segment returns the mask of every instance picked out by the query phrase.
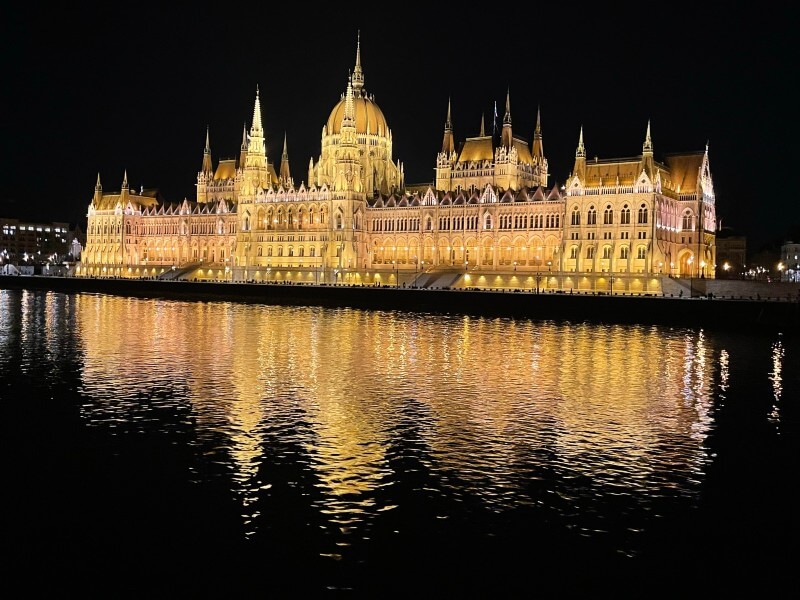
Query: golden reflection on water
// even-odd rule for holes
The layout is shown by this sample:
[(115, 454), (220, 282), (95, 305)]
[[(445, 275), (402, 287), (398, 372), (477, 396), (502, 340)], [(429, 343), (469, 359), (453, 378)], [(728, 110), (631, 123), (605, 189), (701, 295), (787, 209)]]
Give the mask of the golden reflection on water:
[(610, 490), (632, 494), (683, 485), (700, 477), (707, 458), (703, 442), (713, 424), (711, 389), (717, 363), (703, 333), (671, 332), (654, 327), (538, 323), (500, 319), (414, 315), (354, 310), (132, 299), (107, 296), (75, 295), (74, 307), (82, 348), (82, 389), (92, 400), (83, 408), (86, 421), (111, 427), (158, 422), (152, 406), (177, 404), (188, 407), (199, 443), (219, 443), (221, 433), (227, 441), (217, 452), (233, 461), (233, 481), (251, 534), (259, 514), (254, 504), (271, 490), (265, 482), (276, 441), (295, 444), (304, 450), (321, 494), (317, 507), (333, 527), (341, 530), (393, 505), (381, 505), (376, 490), (390, 482), (402, 435), (412, 435), (424, 450), (414, 450), (417, 459), (431, 471), (447, 474), (440, 485), (459, 487), (497, 511), (529, 501), (524, 491), (531, 478), (554, 472), (566, 478), (582, 478), (587, 499)]
[(771, 356), (772, 360), (772, 369), (769, 375), (769, 378), (772, 384), (773, 398), (772, 408), (769, 414), (769, 420), (776, 426), (776, 431), (780, 432), (780, 402), (782, 394), (782, 368), (785, 350), (781, 339), (773, 343)]

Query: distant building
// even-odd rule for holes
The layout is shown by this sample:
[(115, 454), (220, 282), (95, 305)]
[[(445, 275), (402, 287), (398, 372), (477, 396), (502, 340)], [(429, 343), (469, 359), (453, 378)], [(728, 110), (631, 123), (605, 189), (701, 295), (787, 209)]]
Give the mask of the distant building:
[(739, 234), (729, 227), (723, 227), (716, 233), (716, 277), (727, 279), (741, 279), (745, 270), (747, 261), (746, 257), (747, 245), (745, 236)]
[(782, 245), (781, 249), (779, 269), (781, 281), (800, 282), (800, 244), (788, 241)]
[(41, 265), (63, 261), (69, 251), (69, 223), (32, 221), (0, 217), (0, 264), (35, 265)]
[(79, 224), (73, 230), (69, 232), (68, 241), (68, 249), (67, 260), (76, 262), (80, 261), (81, 255), (86, 242), (86, 236)]

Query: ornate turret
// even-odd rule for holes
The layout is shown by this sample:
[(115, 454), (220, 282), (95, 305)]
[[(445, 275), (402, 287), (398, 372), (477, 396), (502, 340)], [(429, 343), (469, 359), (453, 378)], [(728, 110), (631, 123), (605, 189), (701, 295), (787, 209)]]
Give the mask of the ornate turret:
[(654, 179), (654, 169), (653, 146), (651, 138), (650, 121), (648, 120), (646, 136), (643, 146), (642, 163), (642, 169), (653, 182)]
[(509, 149), (512, 147), (512, 122), (510, 108), (510, 90), (507, 91), (506, 103), (501, 136), (501, 144), (504, 148)]
[(246, 194), (253, 193), (258, 187), (267, 188), (270, 182), (268, 175), (265, 141), (262, 122), (259, 90), (257, 86), (253, 114), (253, 119), (250, 131), (244, 167), (245, 186), (242, 191)]
[(240, 151), (239, 168), (243, 168), (246, 162), (248, 144), (246, 128), (246, 122), (243, 126), (242, 137), (242, 142), (240, 147)]
[(281, 159), (280, 172), (280, 182), (285, 188), (289, 188), (293, 187), (293, 181), (290, 174), (288, 153), (287, 148), (287, 137), (285, 132), (283, 151)]
[(451, 114), (451, 103), (449, 98), (448, 103), (447, 115), (445, 125), (443, 142), (441, 152), (450, 155), (454, 150), (454, 144)]
[(102, 198), (102, 188), (99, 171), (98, 174), (94, 192), (93, 203), (95, 206), (99, 206), (100, 202)]
[(201, 173), (207, 176), (213, 176), (213, 168), (210, 147), (209, 127), (207, 126), (205, 145), (204, 149), (201, 169)]
[(544, 155), (541, 129), (540, 116), (540, 108), (537, 108), (537, 115), (532, 147), (531, 153), (535, 162), (540, 163), (544, 162)]
[(364, 77), (361, 65), (360, 48), (360, 29), (357, 36), (357, 44), (356, 61), (351, 80), (354, 92), (359, 97), (364, 86)]
[(581, 125), (578, 146), (576, 150), (575, 161), (573, 171), (573, 175), (577, 176), (581, 181), (585, 181), (586, 173), (586, 156), (583, 137), (583, 130)]

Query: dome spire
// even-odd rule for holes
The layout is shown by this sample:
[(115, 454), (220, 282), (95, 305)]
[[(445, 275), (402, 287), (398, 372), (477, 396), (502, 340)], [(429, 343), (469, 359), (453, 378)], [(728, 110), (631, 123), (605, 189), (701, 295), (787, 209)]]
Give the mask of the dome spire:
[(356, 62), (351, 79), (355, 95), (359, 96), (364, 85), (364, 77), (361, 65), (360, 48), (360, 30), (358, 30), (357, 43)]

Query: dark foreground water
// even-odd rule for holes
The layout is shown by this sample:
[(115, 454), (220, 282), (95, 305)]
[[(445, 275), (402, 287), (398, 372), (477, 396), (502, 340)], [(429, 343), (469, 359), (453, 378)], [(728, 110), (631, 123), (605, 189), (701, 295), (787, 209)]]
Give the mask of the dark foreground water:
[(22, 584), (25, 598), (42, 592), (100, 597), (433, 597), (554, 597), (575, 591), (645, 597), (734, 591), (787, 596), (798, 590), (798, 399), (800, 395), (799, 343), (779, 333), (739, 334), (675, 328), (564, 323), (214, 302), (187, 302), (0, 290), (0, 395), (4, 433), (4, 584)]

